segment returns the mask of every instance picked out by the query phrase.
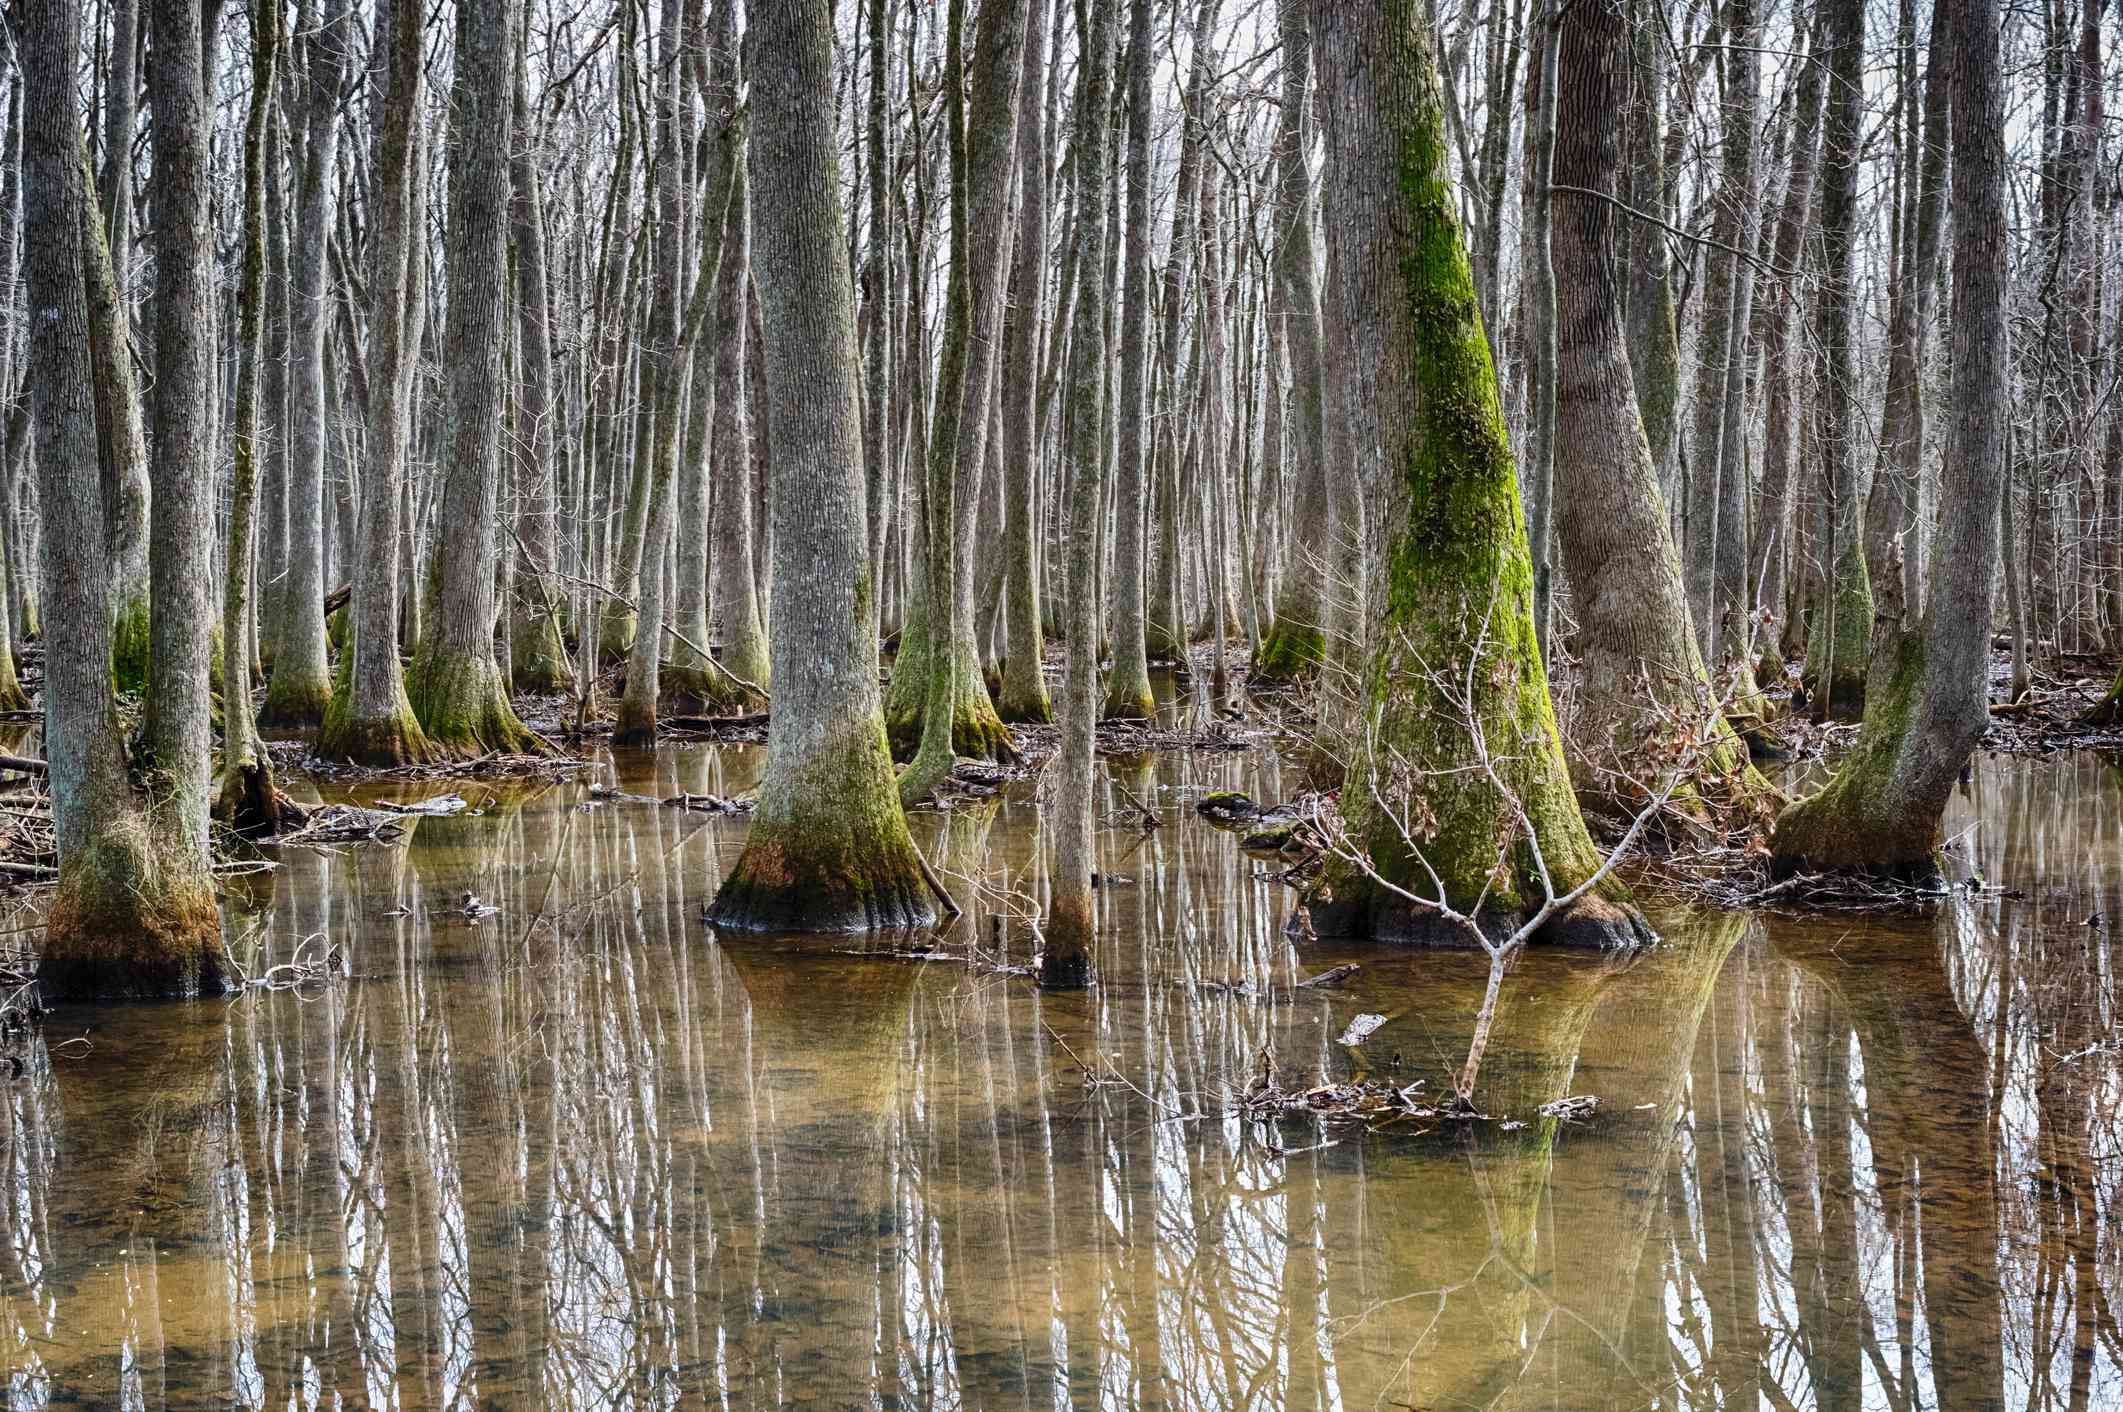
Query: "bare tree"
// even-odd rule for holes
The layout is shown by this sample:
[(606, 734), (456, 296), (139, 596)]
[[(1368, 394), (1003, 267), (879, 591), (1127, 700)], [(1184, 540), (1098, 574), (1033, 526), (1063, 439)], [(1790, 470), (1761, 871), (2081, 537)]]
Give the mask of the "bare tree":
[(760, 185), (756, 210), (758, 277), (765, 359), (772, 374), (768, 414), (773, 461), (769, 490), (774, 536), (772, 620), (774, 699), (766, 770), (744, 851), (708, 910), (718, 927), (829, 931), (919, 925), (934, 916), (922, 865), (905, 824), (884, 739), (878, 690), (875, 606), (870, 593), (853, 293), (845, 253), (833, 113), (831, 0), (791, 0), (752, 11), (752, 150), (757, 167), (776, 176)]

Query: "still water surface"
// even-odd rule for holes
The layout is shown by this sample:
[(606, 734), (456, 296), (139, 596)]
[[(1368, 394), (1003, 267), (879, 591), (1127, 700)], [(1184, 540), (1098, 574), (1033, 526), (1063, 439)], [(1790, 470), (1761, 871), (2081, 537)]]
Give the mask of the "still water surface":
[[(889, 945), (980, 953), (979, 963), (874, 954), (884, 943), (717, 938), (699, 919), (745, 823), (587, 795), (585, 783), (463, 787), (473, 812), (420, 820), (398, 846), (290, 851), (233, 922), (263, 964), (322, 934), (347, 949), (355, 978), (311, 993), (56, 1014), (0, 1110), (0, 1324), (9, 1406), (220, 1407), (2114, 1408), (2122, 1405), (2117, 925), (2123, 925), (2123, 787), (2099, 759), (1985, 763), (1958, 811), (1966, 861), (2025, 898), (1949, 905), (1930, 918), (1830, 920), (1660, 913), (1665, 944), (1629, 961), (1531, 956), (1508, 979), (1479, 1101), (1525, 1122), (1348, 1131), (1235, 1117), (1234, 1100), (1269, 1053), (1285, 1085), (1370, 1073), (1437, 1088), (1464, 1050), (1485, 974), (1474, 958), (1287, 941), (1289, 893), (1186, 806), (1206, 788), (1284, 793), (1273, 758), (1208, 753), (1107, 759), (1101, 767), (1168, 820), (1144, 841), (1110, 789), (1099, 985), (1086, 996), (1043, 997), (1015, 974), (1033, 944), (1018, 916), (1043, 886), (1027, 787), (916, 827), (971, 914), (948, 936)], [(617, 758), (605, 777), (643, 797), (744, 789), (760, 766), (756, 751), (694, 747)], [(1539, 1105), (1575, 1093), (1600, 1100), (1586, 1121), (1540, 1119)], [(1363, 969), (1337, 989), (1293, 990), (1291, 982), (1349, 960)], [(1336, 1040), (1362, 1012), (1389, 1017), (1358, 1052)], [(86, 1058), (47, 1049), (86, 1031)]]

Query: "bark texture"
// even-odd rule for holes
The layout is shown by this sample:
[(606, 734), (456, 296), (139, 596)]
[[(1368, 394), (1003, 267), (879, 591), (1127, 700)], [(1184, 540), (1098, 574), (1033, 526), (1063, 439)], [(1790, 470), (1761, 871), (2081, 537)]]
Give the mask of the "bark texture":
[(372, 200), (368, 280), (372, 309), (368, 355), (367, 461), (362, 477), (361, 545), (350, 600), (353, 631), (339, 667), (346, 683), (332, 697), (316, 748), (321, 757), (375, 767), (394, 767), (424, 762), (432, 751), (408, 699), (399, 651), (401, 517), (421, 308), (412, 289), (419, 262), (413, 248), (420, 236), (416, 132), (424, 102), (422, 29), (413, 0), (382, 0), (373, 45), (388, 60), (378, 65), (372, 97), (379, 115), (372, 166)]
[(456, 64), (449, 139), (448, 306), (444, 343), (451, 387), (450, 439), (439, 513), (449, 532), (438, 537), (439, 596), (435, 620), (424, 632), (410, 685), (409, 698), (432, 749), (467, 758), (495, 751), (539, 751), (543, 746), (517, 719), (496, 662), (495, 514), (498, 502), (508, 273), (509, 165), (512, 126), (510, 34), (513, 0), (466, 0), (458, 9)]
[(832, 106), (832, 0), (790, 0), (752, 12), (752, 145), (758, 168), (776, 174), (758, 190), (756, 255), (764, 356), (770, 372), (768, 414), (773, 468), (769, 486), (774, 544), (772, 603), (774, 699), (765, 772), (745, 849), (707, 911), (710, 922), (724, 928), (844, 931), (925, 924), (935, 913), (898, 799), (885, 741), (877, 680), (877, 641), (868, 554), (852, 288), (846, 262)]
[[(109, 584), (83, 232), (91, 209), (74, 90), (82, 30), (80, 0), (33, 0), (17, 7), (24, 99), (24, 221), (30, 324), (28, 375), (45, 540), (44, 597), (51, 612), (46, 640), (46, 751), (60, 876), (48, 912), (37, 976), (50, 999), (185, 995), (221, 986), (224, 964), (218, 912), (201, 852), (152, 816), (130, 782), (111, 678)], [(190, 53), (204, 53), (194, 23)]]
[(1930, 875), (1943, 811), (1960, 773), (1987, 726), (1986, 685), (2006, 436), (2011, 414), (2007, 373), (2007, 261), (2005, 125), (1997, 0), (1965, 0), (1951, 8), (1952, 276), (1950, 408), (1940, 475), (1940, 512), (1930, 559), (1936, 570), (1920, 626), (1897, 634), (1891, 668), (1876, 675), (1857, 746), (1826, 787), (1779, 817), (1772, 842), (1775, 871), (1852, 870), (1907, 877)]
[[(1341, 10), (1321, 45), (1334, 44), (1341, 91), (1332, 154), (1345, 168), (1333, 177), (1337, 223), (1358, 235), (1343, 247), (1357, 289), (1374, 280), (1382, 298), (1341, 308), (1359, 364), (1376, 348), (1376, 380), (1358, 379), (1356, 395), (1375, 406), (1383, 560), (1370, 608), (1361, 745), (1341, 798), (1353, 832), (1386, 880), (1424, 897), (1437, 894), (1491, 930), (1507, 932), (1543, 904), (1546, 889), (1560, 896), (1590, 879), (1600, 864), (1570, 788), (1533, 621), (1533, 570), (1513, 465), (1449, 172), (1445, 101), (1427, 21), (1416, 0)], [(1452, 925), (1352, 870), (1331, 880), (1333, 898), (1319, 914), (1323, 931), (1424, 943), (1462, 942)], [(1604, 887), (1555, 912), (1536, 941), (1606, 947), (1636, 941), (1647, 931), (1619, 887)], [(1495, 783), (1480, 765), (1484, 751), (1494, 762)]]

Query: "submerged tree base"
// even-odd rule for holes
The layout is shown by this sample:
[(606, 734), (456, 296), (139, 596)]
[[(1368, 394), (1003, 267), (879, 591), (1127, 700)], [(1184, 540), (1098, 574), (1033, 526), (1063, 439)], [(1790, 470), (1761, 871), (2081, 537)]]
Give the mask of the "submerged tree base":
[(66, 863), (46, 917), (46, 939), (36, 975), (48, 1001), (184, 998), (225, 990), (229, 979), (219, 909), (209, 880), (177, 876), (164, 860), (181, 854), (173, 844), (153, 838), (145, 821), (136, 815), (106, 828)]
[[(1361, 938), (1415, 947), (1469, 950), (1479, 945), (1463, 925), (1432, 910), (1418, 907), (1372, 883), (1359, 879), (1336, 886), (1332, 901), (1315, 902), (1311, 910), (1317, 934), (1324, 937)], [(1526, 940), (1533, 946), (1609, 952), (1648, 944), (1658, 939), (1636, 908), (1623, 900), (1594, 891), (1557, 910)], [(1505, 942), (1529, 917), (1531, 912), (1487, 907), (1476, 917), (1484, 935), (1493, 943)]]
[(1936, 813), (1905, 797), (1895, 771), (1925, 674), (1926, 650), (1921, 633), (1901, 633), (1892, 662), (1874, 680), (1879, 696), (1868, 711), (1857, 743), (1822, 790), (1787, 807), (1776, 820), (1771, 842), (1771, 874), (1779, 880), (1803, 873), (1844, 873), (1905, 882), (1928, 882), (1938, 877)]
[(902, 825), (896, 838), (829, 822), (815, 830), (757, 820), (747, 838), (743, 855), (706, 910), (706, 921), (718, 928), (751, 931), (838, 933), (915, 928), (933, 924), (937, 915), (930, 889)]
[(436, 651), (424, 654), (408, 684), (408, 697), (415, 717), (428, 742), (431, 758), (464, 760), (494, 753), (549, 754), (546, 744), (521, 723), (503, 689), (491, 658), (485, 654)]
[(258, 759), (247, 759), (227, 767), (223, 772), (213, 810), (214, 818), (244, 838), (269, 838), (298, 828), (309, 821), (309, 811), (278, 789), (270, 766)]

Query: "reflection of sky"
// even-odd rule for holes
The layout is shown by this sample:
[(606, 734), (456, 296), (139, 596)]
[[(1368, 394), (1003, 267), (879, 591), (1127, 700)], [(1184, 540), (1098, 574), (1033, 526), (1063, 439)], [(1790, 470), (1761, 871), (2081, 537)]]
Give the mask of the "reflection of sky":
[[(696, 920), (743, 824), (552, 791), (418, 827), (406, 848), (291, 858), (263, 926), (268, 952), (322, 929), (349, 940), (359, 981), (313, 996), (107, 1012), (91, 1061), (51, 1060), (9, 1087), (0, 1147), (0, 1319), (11, 1407), (44, 1407), (59, 1391), (118, 1406), (492, 1403), (1001, 1406), (1747, 1405), (1764, 1375), (1792, 1407), (1958, 1405), (1987, 1348), (2011, 1405), (2045, 1409), (2123, 1400), (2115, 1323), (2090, 1300), (2115, 1294), (2118, 1075), (2112, 947), (2087, 915), (2123, 916), (2123, 795), (2095, 763), (1987, 764), (1975, 784), (1974, 863), (2030, 900), (1958, 907), (1932, 922), (1668, 923), (1669, 946), (1615, 971), (1548, 957), (1513, 973), (1492, 1070), (1613, 1100), (1580, 1126), (1377, 1135), (1238, 1119), (1230, 1102), (1270, 1051), (1286, 1087), (1348, 1076), (1352, 1056), (1331, 1041), (1358, 1010), (1390, 1015), (1365, 1057), (1435, 1091), (1464, 1044), (1481, 974), (1464, 958), (1290, 947), (1280, 932), (1288, 895), (1186, 806), (1210, 786), (1283, 794), (1264, 762), (1204, 753), (1122, 776), (1173, 822), (1142, 842), (1116, 812), (1101, 868), (1136, 880), (1107, 888), (1096, 990), (1056, 999), (984, 969), (718, 943)], [(1028, 938), (995, 892), (1039, 889), (1032, 805), (1019, 799), (916, 825), (974, 907), (959, 937), (1020, 961)], [(621, 788), (648, 796), (740, 790), (754, 757), (673, 751)], [(1960, 1223), (1977, 1205), (1933, 1199), (1969, 1153), (1996, 1193), (1987, 1230)], [(481, 928), (428, 917), (467, 886), (503, 909)], [(1364, 969), (1339, 988), (1292, 992), (1289, 981), (1348, 958)], [(1986, 1280), (2003, 1326), (1973, 1326)]]

